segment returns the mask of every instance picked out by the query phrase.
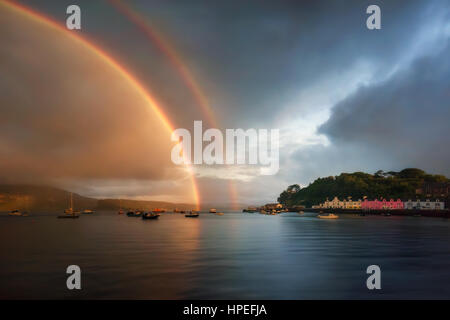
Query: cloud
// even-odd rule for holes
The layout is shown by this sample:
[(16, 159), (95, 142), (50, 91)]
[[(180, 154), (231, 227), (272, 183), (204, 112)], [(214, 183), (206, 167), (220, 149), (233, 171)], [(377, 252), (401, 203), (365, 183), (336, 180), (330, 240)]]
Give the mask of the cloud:
[(326, 134), (332, 142), (338, 146), (345, 145), (363, 149), (371, 154), (381, 154), (390, 159), (396, 164), (397, 169), (404, 167), (419, 167), (434, 172), (450, 174), (450, 151), (447, 147), (450, 142), (450, 127), (447, 122), (450, 117), (450, 108), (448, 103), (450, 99), (450, 42), (444, 37), (445, 48), (439, 52), (418, 58), (404, 69), (400, 70), (387, 80), (371, 86), (362, 87), (354, 94), (345, 99), (335, 106), (329, 120), (320, 128), (320, 132)]
[[(2, 99), (0, 106), (0, 178), (2, 182), (52, 184), (62, 180), (67, 186), (67, 181), (100, 181), (99, 185), (106, 184), (108, 180), (142, 180), (145, 185), (150, 181), (161, 182), (169, 180), (184, 181), (187, 173), (172, 164), (170, 158), (171, 143), (170, 133), (141, 93), (124, 76), (97, 54), (65, 33), (12, 12), (4, 6), (0, 6), (0, 18), (2, 25), (0, 32), (0, 75), (0, 95)], [(173, 188), (182, 194), (192, 194), (189, 181), (183, 189)], [(162, 192), (151, 190), (155, 195)]]
[[(443, 125), (449, 114), (445, 106), (448, 77), (448, 49), (446, 39), (450, 35), (448, 1), (378, 1), (382, 11), (382, 30), (370, 31), (365, 27), (367, 1), (330, 2), (266, 1), (176, 1), (134, 1), (130, 3), (177, 51), (194, 75), (218, 117), (220, 128), (278, 128), (281, 134), (280, 171), (276, 176), (261, 177), (246, 168), (195, 168), (203, 198), (209, 201), (229, 201), (226, 179), (237, 180), (238, 195), (241, 202), (273, 199), (287, 185), (293, 183), (306, 184), (319, 176), (359, 170), (394, 169), (416, 166), (432, 171), (446, 172), (448, 128)], [(45, 35), (40, 28), (27, 26), (2, 17), (0, 57), (1, 65), (0, 90), (2, 94), (0, 140), (0, 156), (5, 166), (0, 178), (40, 179), (48, 173), (56, 181), (94, 195), (123, 195), (138, 197), (154, 186), (151, 192), (159, 197), (170, 197), (170, 189), (180, 190), (187, 173), (171, 166), (169, 146), (159, 122), (146, 112), (138, 98), (113, 74), (99, 70), (94, 58), (79, 53), (80, 48), (72, 48)], [(83, 33), (107, 48), (150, 88), (177, 127), (191, 128), (194, 120), (206, 120), (178, 72), (156, 46), (143, 36), (140, 30), (106, 3), (79, 0), (83, 15)], [(64, 23), (66, 1), (23, 1)]]

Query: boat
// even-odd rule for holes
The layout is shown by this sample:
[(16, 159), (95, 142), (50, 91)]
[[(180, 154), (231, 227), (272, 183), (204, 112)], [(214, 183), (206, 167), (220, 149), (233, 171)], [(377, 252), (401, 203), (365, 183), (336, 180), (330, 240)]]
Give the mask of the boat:
[(119, 199), (119, 209), (118, 213), (119, 215), (124, 214), (124, 210), (122, 210), (121, 205), (121, 199)]
[(216, 212), (215, 215), (218, 215), (221, 216), (225, 214), (222, 212)]
[(9, 216), (22, 216), (22, 214), (19, 210), (15, 209), (17, 210), (13, 210), (8, 213)]
[(93, 214), (95, 211), (87, 209), (85, 210), (84, 211), (83, 209), (82, 214)]
[(127, 212), (127, 216), (130, 217), (139, 217), (141, 216), (143, 212), (138, 210), (134, 210), (136, 211), (131, 211)]
[(164, 213), (167, 211), (164, 209), (156, 208), (153, 210), (151, 211), (156, 214)]
[(391, 216), (391, 214), (389, 213), (384, 213), (381, 215), (386, 216)]
[(188, 212), (186, 215), (185, 213), (185, 217), (190, 218), (198, 218), (199, 216), (199, 215), (198, 211), (192, 211)]
[(318, 218), (323, 219), (338, 219), (339, 217), (339, 216), (332, 213), (328, 214), (320, 214), (319, 213)]
[(73, 196), (71, 192), (70, 194), (70, 206), (69, 208), (64, 210), (64, 215), (60, 215), (56, 217), (58, 218), (73, 219), (79, 218), (79, 212), (73, 210)]
[(211, 208), (209, 211), (209, 213), (217, 213), (217, 210), (215, 208)]
[(148, 213), (143, 213), (142, 215), (142, 219), (146, 220), (147, 219), (158, 219), (160, 215), (159, 213), (147, 212)]
[(300, 212), (296, 212), (301, 215), (304, 214), (304, 211), (298, 211)]

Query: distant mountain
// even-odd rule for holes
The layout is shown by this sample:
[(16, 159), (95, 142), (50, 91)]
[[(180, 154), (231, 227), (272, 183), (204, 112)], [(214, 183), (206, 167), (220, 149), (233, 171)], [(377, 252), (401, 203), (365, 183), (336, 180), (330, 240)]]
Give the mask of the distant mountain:
[[(62, 210), (69, 207), (70, 203), (70, 192), (58, 188), (42, 186), (22, 185), (0, 185), (0, 211), (5, 211), (14, 209), (29, 210), (36, 210), (43, 211), (47, 210), (51, 211), (56, 210)], [(73, 200), (75, 209), (96, 208), (98, 200), (86, 197), (73, 193)]]
[(157, 201), (131, 200), (124, 199), (104, 199), (98, 200), (97, 209), (100, 210), (117, 210), (120, 206), (124, 209), (139, 209), (148, 210), (158, 208), (172, 210), (176, 208), (182, 210), (191, 210), (195, 209), (195, 205), (191, 204), (180, 203), (176, 203)]
[[(68, 191), (52, 187), (27, 185), (0, 185), (0, 211), (7, 211), (17, 209), (31, 211), (61, 211), (69, 207), (70, 203), (70, 192)], [(82, 196), (73, 192), (73, 202), (75, 210), (91, 209), (102, 210), (117, 210), (121, 202), (122, 208), (138, 208), (146, 210), (156, 208), (172, 209), (177, 208), (186, 210), (193, 209), (195, 206), (191, 204), (181, 204), (157, 201), (148, 201), (109, 199), (101, 200)]]

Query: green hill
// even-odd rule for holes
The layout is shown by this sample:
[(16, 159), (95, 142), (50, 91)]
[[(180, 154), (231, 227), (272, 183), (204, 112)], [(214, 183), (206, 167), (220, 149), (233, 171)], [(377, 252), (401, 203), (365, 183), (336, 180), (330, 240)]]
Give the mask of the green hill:
[[(68, 191), (52, 187), (27, 185), (0, 185), (0, 211), (9, 211), (15, 209), (30, 211), (42, 211), (59, 212), (69, 207), (70, 199), (70, 192)], [(156, 201), (133, 200), (123, 199), (120, 202), (119, 199), (98, 199), (82, 196), (73, 192), (73, 202), (75, 210), (91, 209), (100, 210), (118, 210), (120, 203), (123, 208), (133, 208), (146, 209), (161, 208), (173, 210), (175, 208), (190, 210), (196, 206), (189, 204), (180, 204), (168, 202)]]
[(303, 188), (296, 184), (290, 186), (280, 194), (278, 201), (286, 206), (303, 205), (308, 207), (323, 202), (327, 198), (331, 199), (336, 196), (342, 199), (350, 196), (354, 199), (361, 199), (365, 196), (371, 199), (376, 198), (387, 198), (400, 199), (416, 198), (418, 190), (427, 182), (439, 182), (450, 183), (449, 179), (442, 175), (436, 175), (428, 174), (422, 170), (414, 168), (409, 168), (398, 172), (391, 171), (387, 172), (379, 171), (374, 174), (370, 174), (362, 172), (346, 173), (342, 173), (338, 176), (333, 176), (317, 179), (307, 187)]
[[(58, 188), (43, 186), (21, 185), (0, 185), (0, 211), (6, 211), (15, 209), (26, 210), (53, 211), (62, 210), (69, 207), (70, 199), (70, 192)], [(97, 207), (97, 199), (86, 197), (73, 193), (73, 202), (76, 210), (87, 209), (92, 209)]]

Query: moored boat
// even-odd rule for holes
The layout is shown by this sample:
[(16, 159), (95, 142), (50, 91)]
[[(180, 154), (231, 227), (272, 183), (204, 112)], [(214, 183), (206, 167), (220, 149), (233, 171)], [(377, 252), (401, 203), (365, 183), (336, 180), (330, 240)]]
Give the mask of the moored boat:
[(136, 211), (131, 211), (127, 212), (127, 216), (130, 217), (139, 217), (141, 216), (143, 212), (138, 210), (134, 210)]
[(211, 208), (209, 211), (209, 213), (217, 213), (217, 210), (215, 208)]
[(320, 214), (319, 213), (318, 218), (323, 219), (338, 219), (339, 217), (339, 216), (332, 213), (328, 214)]
[(185, 213), (185, 217), (190, 218), (198, 218), (199, 216), (199, 215), (198, 211), (192, 211), (188, 212), (186, 215)]
[(120, 215), (125, 213), (123, 209), (122, 210), (121, 199), (119, 199), (119, 209), (118, 214)]
[(22, 213), (18, 210), (13, 210), (9, 212), (8, 215), (11, 216), (22, 216)]
[(87, 209), (85, 210), (84, 211), (83, 209), (82, 214), (93, 214), (95, 211)]
[(22, 214), (19, 210), (15, 209), (17, 210), (13, 210), (8, 213), (9, 216), (22, 216)]
[(222, 212), (216, 212), (215, 215), (218, 215), (221, 216), (225, 214)]
[(158, 219), (160, 215), (159, 213), (147, 212), (148, 213), (143, 213), (142, 215), (142, 219), (146, 220), (147, 219)]
[(77, 211), (73, 210), (73, 196), (71, 192), (70, 194), (70, 206), (69, 208), (64, 210), (64, 215), (60, 215), (56, 217), (58, 218), (71, 219), (73, 219), (79, 218), (79, 211)]

